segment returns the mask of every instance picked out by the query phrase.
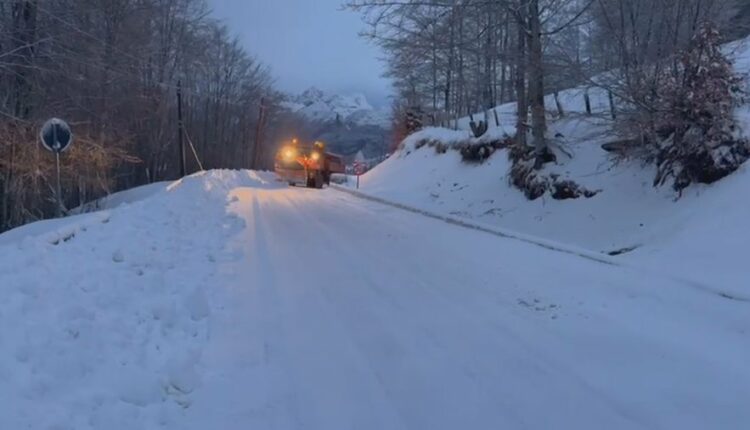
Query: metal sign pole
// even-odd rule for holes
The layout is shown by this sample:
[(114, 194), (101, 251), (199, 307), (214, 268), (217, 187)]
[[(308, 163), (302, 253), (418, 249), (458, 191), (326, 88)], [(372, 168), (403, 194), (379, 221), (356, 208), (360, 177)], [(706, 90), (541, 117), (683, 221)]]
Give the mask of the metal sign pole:
[(60, 156), (60, 151), (55, 152), (56, 160), (56, 203), (57, 207), (56, 208), (56, 217), (61, 219), (62, 215), (62, 208), (63, 206), (61, 189)]
[(52, 127), (53, 139), (53, 147), (56, 159), (56, 209), (55, 213), (57, 218), (62, 218), (62, 206), (61, 185), (60, 162), (60, 145), (58, 141), (57, 126)]

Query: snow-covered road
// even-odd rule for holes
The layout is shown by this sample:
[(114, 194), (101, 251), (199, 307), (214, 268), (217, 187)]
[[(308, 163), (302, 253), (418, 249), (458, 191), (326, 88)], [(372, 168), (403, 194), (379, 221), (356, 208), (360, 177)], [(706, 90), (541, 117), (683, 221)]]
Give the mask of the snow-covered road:
[(216, 323), (205, 364), (212, 372), (187, 415), (185, 425), (192, 428), (224, 428), (339, 429), (576, 428), (580, 429), (623, 428), (746, 428), (750, 423), (750, 377), (749, 306), (661, 279), (457, 227), (330, 190), (240, 188), (232, 191), (231, 211), (245, 220), (246, 228), (232, 243), (239, 258), (222, 269), (231, 281), (222, 291), (219, 301), (228, 305)]
[[(9, 289), (0, 301), (0, 428), (149, 429), (414, 429), (746, 429), (750, 424), (750, 304), (632, 269), (618, 267), (460, 227), (329, 189), (322, 191), (281, 187), (238, 173), (208, 173), (129, 207), (113, 209), (104, 221), (96, 219), (65, 241), (0, 246), (0, 252), (15, 253), (0, 273), (0, 285)], [(44, 272), (38, 277), (12, 272), (42, 257)], [(55, 415), (33, 413), (54, 404)], [(86, 264), (67, 267), (78, 258)]]

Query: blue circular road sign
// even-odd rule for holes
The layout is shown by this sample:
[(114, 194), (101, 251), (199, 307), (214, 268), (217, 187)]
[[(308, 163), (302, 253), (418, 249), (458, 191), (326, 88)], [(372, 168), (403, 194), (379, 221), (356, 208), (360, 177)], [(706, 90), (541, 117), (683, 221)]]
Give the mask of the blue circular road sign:
[(60, 153), (68, 149), (72, 142), (73, 135), (69, 125), (63, 120), (56, 118), (52, 118), (43, 125), (40, 135), (41, 141), (46, 149), (55, 153)]

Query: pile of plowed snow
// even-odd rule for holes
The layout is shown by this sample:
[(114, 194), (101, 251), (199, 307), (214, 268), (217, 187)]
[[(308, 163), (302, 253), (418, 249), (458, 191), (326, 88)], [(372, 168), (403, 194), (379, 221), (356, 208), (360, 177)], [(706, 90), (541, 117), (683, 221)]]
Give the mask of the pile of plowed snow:
[(235, 257), (224, 249), (227, 237), (243, 227), (244, 222), (227, 211), (227, 190), (239, 187), (276, 187), (273, 177), (247, 172), (217, 171), (193, 176), (155, 191), (159, 198), (132, 201), (115, 209), (58, 220), (40, 222), (0, 236), (0, 398), (0, 429), (131, 429), (156, 428), (174, 421), (191, 402), (192, 393), (201, 387), (201, 349), (207, 340), (211, 310), (212, 287), (219, 280), (221, 263)]

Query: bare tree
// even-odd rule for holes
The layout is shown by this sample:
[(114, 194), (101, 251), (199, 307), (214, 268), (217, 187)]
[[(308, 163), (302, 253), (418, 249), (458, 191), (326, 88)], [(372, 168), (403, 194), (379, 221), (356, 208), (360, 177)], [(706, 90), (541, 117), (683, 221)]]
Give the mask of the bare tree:
[[(349, 8), (362, 14), (369, 28), (364, 34), (381, 45), (388, 55), (389, 74), (397, 83), (397, 89), (408, 88), (408, 97), (420, 105), (426, 105), (430, 100), (434, 119), (441, 111), (449, 116), (460, 117), (475, 112), (492, 108), (499, 100), (506, 101), (507, 93), (504, 88), (515, 85), (515, 99), (518, 103), (516, 141), (525, 147), (527, 131), (530, 127), (533, 140), (536, 166), (540, 167), (551, 158), (546, 136), (546, 109), (544, 101), (547, 66), (545, 59), (545, 39), (583, 21), (585, 12), (593, 1), (567, 0), (406, 0), (402, 1), (356, 0), (346, 4)], [(407, 58), (411, 64), (421, 64), (424, 70), (401, 66)], [(438, 103), (437, 92), (443, 92), (442, 103)], [(527, 121), (531, 109), (531, 124)], [(502, 94), (498, 98), (498, 85)]]
[(175, 178), (179, 172), (177, 151), (176, 94), (178, 80), (182, 82), (184, 119), (189, 172), (202, 167), (249, 167), (261, 97), (265, 98), (271, 122), (264, 125), (272, 130), (278, 98), (268, 68), (244, 51), (219, 22), (211, 18), (204, 0), (60, 0), (52, 2), (33, 0), (0, 1), (0, 167), (0, 230), (51, 214), (48, 198), (51, 168), (37, 142), (36, 132), (41, 122), (52, 116), (64, 117), (74, 125), (77, 147), (62, 159), (67, 204), (72, 205), (116, 190), (153, 181)]

